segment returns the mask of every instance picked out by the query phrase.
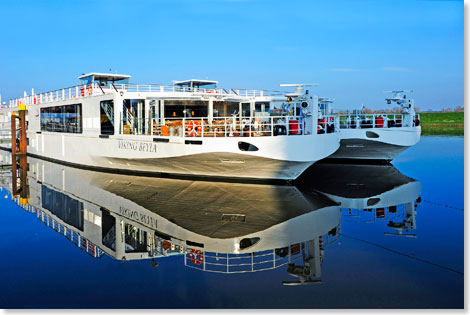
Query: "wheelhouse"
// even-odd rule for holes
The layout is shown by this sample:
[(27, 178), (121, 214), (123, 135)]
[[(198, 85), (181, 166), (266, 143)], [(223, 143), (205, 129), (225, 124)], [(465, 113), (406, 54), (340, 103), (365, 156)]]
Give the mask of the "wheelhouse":
[(78, 78), (82, 85), (94, 85), (95, 82), (99, 84), (99, 86), (104, 87), (109, 87), (113, 84), (128, 84), (131, 77), (130, 75), (101, 73), (87, 73), (89, 74), (84, 74)]

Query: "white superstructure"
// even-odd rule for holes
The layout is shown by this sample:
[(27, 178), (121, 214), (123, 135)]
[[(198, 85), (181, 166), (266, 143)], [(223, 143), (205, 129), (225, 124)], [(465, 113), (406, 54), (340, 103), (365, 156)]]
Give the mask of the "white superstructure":
[[(319, 132), (322, 128), (318, 122), (318, 97), (311, 94), (300, 85), (296, 85), (298, 93), (290, 94), (257, 90), (223, 89), (216, 87), (217, 81), (197, 80), (175, 81), (173, 86), (130, 84), (128, 75), (97, 73), (80, 75), (81, 85), (40, 94), (33, 93), (11, 101), (9, 107), (0, 111), (1, 128), (8, 136), (10, 112), (17, 111), (20, 104), (26, 104), (28, 154), (64, 163), (111, 170), (174, 174), (180, 176), (203, 176), (246, 179), (272, 179), (289, 180), (294, 179), (313, 163), (330, 155), (339, 148), (339, 133), (332, 130)], [(0, 143), (5, 148), (10, 144)]]

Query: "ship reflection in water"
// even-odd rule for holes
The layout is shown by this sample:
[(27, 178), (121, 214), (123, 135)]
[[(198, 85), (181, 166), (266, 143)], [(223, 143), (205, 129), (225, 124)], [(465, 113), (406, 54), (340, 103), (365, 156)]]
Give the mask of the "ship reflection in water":
[(20, 207), (32, 213), (46, 225), (92, 257), (99, 258), (105, 255), (124, 261), (147, 259), (154, 268), (168, 256), (183, 255), (185, 266), (208, 272), (233, 273), (260, 272), (283, 267), (287, 272), (283, 285), (322, 283), (321, 264), (329, 246), (341, 237), (341, 221), (354, 221), (360, 223), (388, 221), (386, 235), (416, 236), (412, 233), (416, 226), (416, 211), (421, 199), (421, 183), (406, 176), (390, 165), (359, 165), (317, 164), (291, 186), (284, 186), (181, 180), (130, 176), (97, 172), (69, 167), (29, 157), (17, 158), (16, 163), (12, 163), (10, 154), (2, 153), (2, 165), (12, 164), (11, 169), (2, 168), (0, 184)]

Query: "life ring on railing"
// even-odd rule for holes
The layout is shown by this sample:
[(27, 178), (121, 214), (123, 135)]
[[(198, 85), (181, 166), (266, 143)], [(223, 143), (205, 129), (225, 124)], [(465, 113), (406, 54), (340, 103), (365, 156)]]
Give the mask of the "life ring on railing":
[(187, 129), (189, 135), (193, 137), (197, 137), (201, 131), (202, 129), (198, 121), (193, 121), (193, 120), (189, 122)]
[(81, 87), (80, 92), (81, 90), (81, 96), (84, 97), (85, 95), (85, 87)]
[(198, 265), (202, 264), (203, 260), (203, 255), (201, 251), (199, 250), (194, 249), (190, 252), (189, 256), (191, 260), (194, 264)]
[(88, 90), (88, 94), (90, 97), (93, 93), (93, 90), (92, 85), (89, 85), (87, 89)]

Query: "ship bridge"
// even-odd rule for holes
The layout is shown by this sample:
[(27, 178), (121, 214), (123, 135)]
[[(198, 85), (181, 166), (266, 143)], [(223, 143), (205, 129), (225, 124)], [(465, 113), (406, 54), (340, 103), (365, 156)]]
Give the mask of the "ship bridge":
[(110, 85), (111, 83), (114, 84), (114, 83), (127, 84), (131, 76), (129, 75), (122, 74), (102, 73), (98, 73), (94, 72), (92, 73), (84, 74), (77, 78), (81, 80), (81, 84), (92, 84), (96, 82), (100, 84), (100, 86), (106, 87)]
[(218, 81), (206, 80), (195, 79), (191, 79), (189, 80), (177, 81), (173, 81), (174, 85), (176, 86), (185, 87), (191, 89), (197, 89), (201, 88), (208, 89), (216, 89), (216, 85), (218, 84)]

